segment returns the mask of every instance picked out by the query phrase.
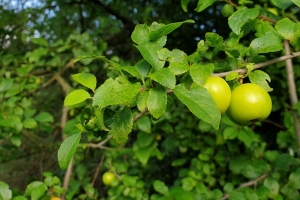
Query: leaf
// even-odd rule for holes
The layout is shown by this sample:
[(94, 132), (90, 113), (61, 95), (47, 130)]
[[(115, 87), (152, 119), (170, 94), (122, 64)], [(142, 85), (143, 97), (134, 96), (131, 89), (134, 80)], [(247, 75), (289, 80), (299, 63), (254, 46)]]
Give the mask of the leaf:
[(223, 136), (225, 140), (229, 139), (231, 140), (236, 138), (238, 130), (234, 127), (226, 127), (223, 132)]
[(41, 122), (54, 122), (53, 116), (48, 112), (41, 112), (36, 116), (34, 118), (35, 120)]
[(149, 41), (149, 31), (150, 31), (148, 26), (145, 24), (137, 24), (135, 27), (135, 28), (132, 33), (131, 38), (136, 44), (140, 44), (145, 43)]
[(72, 75), (72, 78), (79, 83), (84, 86), (94, 91), (95, 90), (97, 81), (95, 76), (93, 74), (87, 73), (80, 73)]
[(142, 147), (135, 150), (134, 151), (135, 155), (138, 159), (143, 165), (146, 165), (151, 155), (153, 149), (151, 149), (153, 148), (148, 146), (146, 147)]
[(132, 131), (133, 123), (133, 118), (132, 113), (130, 108), (126, 107), (122, 108), (124, 109), (118, 111), (114, 116), (112, 124), (110, 125), (111, 129), (112, 130), (108, 133), (113, 135), (113, 137), (118, 143), (123, 144), (128, 140), (128, 136), (131, 131)]
[(35, 44), (45, 47), (49, 46), (48, 45), (48, 43), (46, 39), (42, 38), (31, 38), (30, 41)]
[(188, 191), (184, 190), (185, 189), (181, 187), (183, 186), (173, 186), (175, 187), (171, 187), (169, 192), (172, 197), (176, 200), (193, 200), (195, 199), (195, 195), (192, 191)]
[(300, 168), (298, 168), (298, 169), (290, 174), (288, 184), (296, 189), (300, 189)]
[(168, 68), (163, 68), (159, 70), (154, 72), (155, 73), (150, 74), (149, 77), (162, 85), (171, 89), (174, 89), (175, 87), (175, 81), (176, 81), (174, 73)]
[(253, 57), (257, 55), (257, 54), (266, 53), (275, 52), (279, 51), (283, 49), (282, 43), (280, 39), (280, 38), (273, 34), (267, 34), (267, 35), (254, 39), (250, 44), (250, 55)]
[(158, 57), (160, 60), (164, 60), (169, 62), (169, 66), (168, 68), (176, 75), (182, 74), (188, 71), (189, 69), (188, 59), (186, 53), (182, 51), (177, 49), (172, 49), (174, 50), (170, 51), (169, 50), (165, 48), (158, 51), (157, 50)]
[(23, 122), (23, 124), (24, 128), (33, 129), (37, 127), (37, 123), (34, 119), (30, 118), (26, 118)]
[(287, 18), (284, 18), (280, 20), (276, 23), (275, 27), (276, 29), (284, 39), (291, 40), (293, 38), (294, 32), (296, 30), (294, 30), (296, 23)]
[(150, 41), (156, 41), (162, 37), (172, 32), (176, 29), (180, 27), (182, 24), (187, 23), (195, 23), (194, 20), (186, 20), (182, 22), (171, 23), (166, 25), (162, 24), (159, 28), (155, 30), (151, 30), (149, 34), (149, 37)]
[(271, 177), (267, 177), (264, 181), (263, 185), (267, 188), (268, 188), (270, 192), (268, 196), (269, 198), (273, 199), (278, 195), (280, 186), (277, 180)]
[(239, 73), (234, 71), (230, 72), (230, 73), (226, 75), (225, 80), (228, 81), (234, 80), (238, 78), (239, 78)]
[(191, 112), (200, 119), (210, 124), (216, 129), (218, 129), (221, 117), (221, 115), (213, 99), (209, 93), (206, 89), (200, 86), (196, 86), (189, 90), (185, 89), (182, 85), (177, 85), (175, 88), (174, 93), (179, 100), (188, 107)]
[(153, 117), (157, 119), (162, 116), (165, 112), (166, 111), (167, 99), (166, 89), (163, 87), (158, 85), (158, 86), (155, 87), (150, 89), (148, 98), (147, 102), (147, 106), (150, 113)]
[(81, 133), (78, 133), (74, 134), (65, 139), (58, 150), (58, 160), (60, 168), (64, 170), (67, 169), (70, 162), (75, 152), (81, 138)]
[(14, 79), (10, 78), (6, 79), (5, 79), (1, 81), (0, 86), (0, 92), (4, 92), (9, 90), (13, 85), (14, 81)]
[(64, 106), (68, 106), (77, 104), (82, 102), (89, 98), (90, 98), (90, 94), (86, 91), (82, 89), (79, 89), (75, 90), (68, 94), (65, 98), (64, 102)]
[(140, 110), (138, 111), (144, 112), (147, 107), (148, 98), (149, 94), (149, 91), (145, 91), (145, 90), (143, 91), (138, 93), (137, 98), (137, 108)]
[(165, 61), (162, 61), (158, 59), (157, 51), (161, 49), (162, 49), (157, 43), (153, 42), (148, 42), (146, 43), (140, 44), (136, 46), (137, 48), (140, 52), (145, 60), (156, 70), (158, 70), (164, 67)]
[(292, 1), (290, 0), (271, 0), (272, 3), (277, 7), (283, 10), (284, 10), (290, 6), (292, 5)]
[(205, 34), (206, 44), (212, 47), (216, 47), (222, 50), (226, 49), (225, 48), (225, 46), (223, 42), (223, 38), (217, 34), (215, 33), (207, 33)]
[(133, 76), (138, 78), (142, 80), (144, 79), (144, 78), (148, 73), (151, 67), (148, 62), (143, 59), (141, 60), (134, 66), (122, 66), (122, 70), (123, 70), (127, 72)]
[(203, 86), (207, 80), (211, 75), (214, 69), (214, 64), (210, 63), (205, 65), (198, 63), (194, 63), (190, 68), (190, 74), (194, 82), (201, 86)]
[(1, 181), (0, 182), (0, 199), (3, 200), (1, 199), (6, 200), (10, 200), (12, 197), (12, 192), (9, 188), (9, 187), (10, 186), (5, 183)]
[(142, 116), (142, 117), (138, 119), (137, 124), (138, 128), (142, 131), (147, 133), (151, 133), (151, 122), (148, 116)]
[(298, 165), (300, 164), (299, 160), (296, 159), (289, 154), (285, 153), (286, 154), (279, 154), (277, 158), (275, 160), (273, 164), (275, 170), (283, 170), (288, 171), (289, 167), (293, 165)]
[(198, 0), (198, 2), (197, 6), (195, 10), (196, 12), (200, 12), (202, 11), (213, 4), (213, 3), (217, 1), (218, 0)]
[(141, 86), (140, 83), (134, 83), (136, 84), (118, 82), (119, 79), (114, 80), (110, 78), (109, 77), (95, 92), (93, 104), (93, 105), (97, 105), (101, 107), (105, 107), (110, 105), (114, 105), (121, 104), (128, 102), (134, 98), (136, 98), (135, 97), (139, 91)]
[(299, 8), (300, 6), (300, 0), (292, 0), (292, 2), (298, 6)]
[(40, 198), (44, 195), (48, 188), (47, 187), (45, 183), (40, 181), (34, 181), (27, 185), (26, 192), (25, 190), (25, 195), (29, 195), (31, 196), (31, 200), (37, 200), (42, 199)]
[(273, 90), (269, 85), (267, 81), (271, 82), (270, 76), (266, 73), (260, 70), (256, 70), (254, 71), (253, 71), (248, 75), (251, 82), (257, 84), (261, 86), (267, 91), (269, 92)]
[(191, 1), (189, 0), (181, 0), (181, 5), (182, 9), (186, 12), (188, 11), (187, 7), (189, 2)]
[(168, 188), (165, 184), (165, 183), (159, 180), (155, 180), (153, 184), (154, 190), (159, 193), (163, 195), (169, 194), (168, 193), (169, 189)]
[(259, 15), (259, 11), (258, 8), (251, 8), (249, 9), (245, 7), (239, 9), (231, 15), (228, 19), (229, 20), (228, 22), (229, 26), (233, 32), (237, 35), (239, 35), (241, 31), (242, 26), (247, 22), (252, 19), (254, 19)]

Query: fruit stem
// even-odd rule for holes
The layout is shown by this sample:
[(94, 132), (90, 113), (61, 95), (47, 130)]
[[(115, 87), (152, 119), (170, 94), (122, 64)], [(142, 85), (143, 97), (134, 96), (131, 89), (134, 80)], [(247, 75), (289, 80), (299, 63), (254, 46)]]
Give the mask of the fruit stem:
[[(294, 78), (293, 64), (291, 59), (288, 59), (285, 61), (286, 65), (287, 78), (288, 88), (289, 94), (292, 108), (295, 107), (294, 106), (298, 101), (296, 86)], [(294, 123), (294, 130), (296, 135), (297, 143), (297, 148), (298, 146), (297, 153), (298, 157), (300, 157), (300, 124), (299, 117), (296, 110), (292, 109), (292, 114), (293, 119)], [(286, 53), (286, 55), (290, 55), (290, 46), (288, 41), (286, 39), (284, 42), (284, 46)]]

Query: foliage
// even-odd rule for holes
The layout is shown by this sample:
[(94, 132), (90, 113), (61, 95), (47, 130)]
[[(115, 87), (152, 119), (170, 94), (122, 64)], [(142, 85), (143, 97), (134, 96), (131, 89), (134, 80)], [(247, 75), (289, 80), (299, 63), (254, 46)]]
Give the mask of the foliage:
[[(172, 199), (230, 199), (234, 200), (251, 199), (299, 199), (300, 161), (298, 157), (297, 129), (294, 129), (294, 107), (299, 110), (298, 104), (290, 105), (288, 90), (288, 81), (283, 62), (270, 62), (287, 52), (282, 43), (287, 40), (293, 52), (299, 51), (299, 24), (295, 10), (299, 9), (299, 1), (240, 1), (236, 4), (229, 0), (221, 3), (214, 0), (203, 1), (199, 0), (197, 5), (188, 0), (181, 0), (178, 4), (186, 12), (193, 8), (198, 13), (213, 11), (213, 6), (219, 6), (218, 19), (223, 6), (232, 6), (234, 12), (227, 12), (221, 21), (231, 29), (225, 36), (213, 31), (207, 31), (203, 37), (195, 43), (195, 49), (187, 51), (176, 46), (172, 35), (197, 24), (198, 20), (186, 19), (176, 22), (162, 18), (160, 22), (139, 23), (132, 29), (131, 38), (136, 49), (134, 59), (126, 60), (126, 56), (117, 57), (122, 51), (111, 50), (110, 43), (91, 37), (88, 31), (94, 29), (89, 23), (81, 34), (74, 32), (68, 36), (58, 35), (57, 29), (50, 37), (26, 38), (20, 42), (26, 47), (26, 54), (12, 51), (18, 44), (9, 43), (4, 38), (0, 41), (7, 48), (1, 52), (0, 87), (0, 128), (0, 163), (6, 163), (18, 159), (19, 150), (23, 151), (22, 157), (31, 154), (43, 154), (48, 167), (54, 152), (55, 158), (55, 167), (42, 169), (42, 178), (28, 180), (23, 188), (15, 189), (8, 178), (0, 182), (0, 199), (47, 199), (59, 196), (66, 199), (147, 199), (155, 200)], [(211, 95), (203, 86), (212, 73), (216, 76), (224, 76), (232, 89), (242, 82), (257, 83), (270, 93), (273, 103), (272, 113), (267, 120), (246, 126), (237, 126), (224, 114), (220, 113)], [(116, 176), (110, 185), (103, 185), (101, 175), (109, 170)], [(83, 10), (90, 13), (90, 19), (97, 17), (92, 7), (85, 7), (81, 4)], [(295, 81), (299, 85), (298, 64), (294, 61)], [(109, 9), (108, 5), (98, 1), (92, 1), (93, 5), (100, 4), (102, 9)], [(117, 32), (119, 25), (113, 22), (110, 31)], [(50, 27), (55, 27), (54, 20), (47, 18)], [(269, 11), (270, 7), (281, 12), (276, 15)], [(0, 167), (0, 178), (5, 173), (7, 169)], [(268, 68), (257, 69), (263, 61)], [(102, 18), (108, 25), (113, 19)], [(57, 5), (67, 5), (60, 1), (56, 1)], [(55, 35), (62, 38), (54, 42)], [(192, 45), (187, 42), (182, 47)], [(8, 10), (9, 15), (16, 15)], [(125, 18), (124, 24), (130, 23)], [(123, 17), (114, 13), (119, 19)], [(121, 5), (118, 0), (115, 5)], [(105, 30), (105, 25), (99, 32)]]

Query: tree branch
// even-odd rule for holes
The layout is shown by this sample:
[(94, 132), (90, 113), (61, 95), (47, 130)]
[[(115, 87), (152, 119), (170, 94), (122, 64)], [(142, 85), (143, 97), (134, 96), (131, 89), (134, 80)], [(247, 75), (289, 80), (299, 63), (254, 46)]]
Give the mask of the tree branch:
[[(263, 180), (268, 177), (269, 174), (267, 173), (268, 174), (264, 174), (257, 178), (251, 181), (244, 183), (243, 183), (235, 190), (239, 190), (245, 187), (248, 187), (253, 185), (257, 185), (259, 181), (260, 182), (262, 180)], [(230, 196), (230, 194), (225, 194), (227, 195), (223, 196), (222, 200), (225, 200), (229, 198)]]
[(102, 167), (105, 155), (105, 152), (104, 152), (101, 157), (99, 164), (96, 169), (96, 171), (93, 177), (93, 179), (91, 183), (91, 186), (94, 186), (95, 182)]
[[(288, 59), (285, 61), (286, 65), (287, 79), (289, 95), (290, 97), (291, 106), (294, 107), (294, 105), (298, 102), (297, 91), (294, 78), (293, 64), (291, 59)], [(296, 135), (297, 145), (297, 154), (300, 158), (300, 124), (299, 117), (296, 110), (292, 109), (292, 115), (294, 123), (294, 130)], [(291, 54), (290, 53), (290, 46), (288, 41), (286, 39), (284, 42), (284, 47), (287, 55)]]
[[(300, 52), (294, 52), (296, 53), (291, 53), (287, 55), (277, 58), (260, 63), (254, 65), (254, 69), (257, 69), (262, 68), (269, 65), (283, 61), (293, 58), (298, 57), (300, 56)], [(242, 69), (238, 69), (230, 71), (218, 73), (211, 74), (214, 76), (224, 77), (230, 73), (233, 72), (237, 72), (241, 74), (245, 74), (247, 71), (247, 69), (243, 68)]]

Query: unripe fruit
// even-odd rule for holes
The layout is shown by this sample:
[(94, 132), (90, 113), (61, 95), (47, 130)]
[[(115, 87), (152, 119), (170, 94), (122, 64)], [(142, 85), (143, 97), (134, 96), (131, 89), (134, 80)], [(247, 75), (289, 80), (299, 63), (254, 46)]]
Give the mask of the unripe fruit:
[(230, 17), (234, 12), (234, 7), (230, 4), (225, 4), (222, 9), (221, 12), (224, 17)]
[(231, 101), (227, 113), (228, 117), (234, 122), (239, 125), (248, 125), (254, 122), (261, 121), (267, 118), (271, 112), (272, 108), (272, 102), (270, 97), (266, 90), (260, 86), (256, 84), (252, 83), (247, 83), (239, 86), (233, 90), (231, 96)]
[(204, 83), (204, 88), (206, 88), (209, 92), (213, 98), (218, 108), (221, 113), (225, 113), (225, 112), (229, 106), (231, 99), (231, 91), (229, 86), (226, 81), (222, 78), (215, 76), (210, 76), (207, 80), (205, 84)]
[(105, 185), (110, 185), (115, 178), (115, 175), (111, 172), (105, 172), (102, 177), (102, 180)]

